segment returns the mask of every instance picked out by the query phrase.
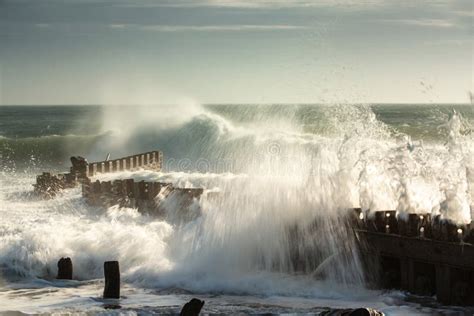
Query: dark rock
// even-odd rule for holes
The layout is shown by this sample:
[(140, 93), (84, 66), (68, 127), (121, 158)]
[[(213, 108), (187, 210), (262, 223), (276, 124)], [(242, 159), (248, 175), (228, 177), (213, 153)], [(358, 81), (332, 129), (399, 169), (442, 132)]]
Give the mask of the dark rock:
[(383, 316), (383, 313), (382, 313), (370, 308), (357, 308), (359, 309), (355, 309), (348, 314), (348, 316)]
[(195, 298), (193, 298), (193, 299), (184, 305), (180, 313), (180, 316), (198, 316), (205, 302)]

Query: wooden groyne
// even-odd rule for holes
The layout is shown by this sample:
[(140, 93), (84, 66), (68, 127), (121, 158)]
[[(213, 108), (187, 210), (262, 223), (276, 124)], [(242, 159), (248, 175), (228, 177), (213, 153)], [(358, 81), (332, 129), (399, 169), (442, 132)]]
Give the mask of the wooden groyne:
[(49, 198), (53, 197), (61, 190), (74, 187), (82, 184), (82, 194), (88, 205), (109, 207), (115, 205), (134, 208), (141, 212), (151, 213), (155, 215), (164, 215), (166, 202), (173, 199), (173, 206), (177, 209), (187, 210), (194, 200), (199, 198), (203, 192), (203, 188), (178, 188), (169, 183), (146, 181), (136, 181), (132, 179), (119, 179), (112, 181), (92, 181), (91, 178), (99, 174), (127, 171), (132, 171), (143, 169), (161, 171), (163, 164), (163, 154), (157, 150), (121, 158), (89, 163), (84, 157), (71, 157), (71, 163), (70, 172), (54, 175), (46, 172), (36, 177), (35, 192)]
[(133, 179), (119, 179), (121, 180), (107, 181), (83, 182), (82, 187), (82, 194), (88, 204), (98, 206), (108, 207), (114, 205), (118, 205), (122, 207), (128, 207), (135, 208), (142, 212), (152, 213), (156, 215), (164, 214), (163, 203), (171, 198), (174, 198), (174, 208), (179, 210), (188, 208), (193, 203), (194, 199), (199, 199), (203, 192), (203, 188), (181, 188), (175, 187), (170, 183), (157, 182), (137, 181)]
[(117, 159), (88, 163), (85, 167), (84, 173), (89, 177), (93, 177), (98, 173), (108, 173), (124, 171), (134, 171), (140, 169), (148, 169), (158, 171), (162, 170), (163, 160), (163, 156), (162, 152), (156, 151), (151, 152), (143, 153), (131, 156), (129, 156)]
[(359, 245), (366, 267), (366, 272), (372, 276), (375, 270), (379, 287), (405, 290), (414, 294), (429, 296), (435, 295), (441, 303), (451, 305), (474, 305), (474, 223), (466, 225), (459, 225), (438, 216), (433, 217), (429, 214), (409, 214), (405, 217), (397, 216), (397, 211), (376, 211), (373, 217), (365, 218), (360, 209), (355, 209), (353, 216), (354, 230), (360, 241)]
[(145, 169), (157, 171), (161, 171), (163, 164), (163, 154), (159, 151), (153, 151), (115, 159), (89, 163), (85, 158), (78, 156), (71, 157), (71, 166), (69, 172), (55, 175), (47, 172), (37, 176), (34, 186), (34, 191), (44, 197), (54, 197), (60, 191), (66, 188), (72, 188), (83, 182), (90, 182), (89, 177), (93, 177), (100, 173), (108, 173), (124, 171), (134, 171), (140, 169)]
[[(441, 303), (452, 305), (474, 305), (474, 223), (460, 225), (429, 213), (421, 214), (400, 214), (393, 210), (369, 212), (364, 212), (359, 208), (349, 210), (348, 220), (341, 221), (342, 229), (350, 233), (354, 232), (368, 279), (375, 282), (381, 288), (405, 290), (414, 294), (429, 296), (435, 295)], [(166, 214), (167, 206), (171, 204), (173, 212), (183, 212), (187, 219), (200, 215), (190, 208), (203, 195), (203, 188), (178, 188), (169, 183), (153, 181), (137, 181), (133, 179), (119, 179), (112, 181), (92, 181), (91, 178), (98, 174), (142, 169), (161, 170), (163, 165), (163, 155), (159, 150), (121, 158), (90, 163), (82, 157), (71, 157), (72, 166), (68, 173), (54, 175), (47, 173), (38, 176), (35, 186), (35, 191), (46, 197), (53, 197), (61, 190), (82, 185), (82, 194), (86, 202), (91, 205), (108, 207), (114, 205), (135, 208), (139, 211), (161, 216)], [(305, 263), (314, 261), (316, 265), (318, 261), (310, 257), (316, 254), (304, 251), (300, 252), (299, 235), (303, 234), (296, 225), (288, 230), (291, 237), (290, 251), (294, 266), (298, 269)], [(311, 229), (317, 233), (319, 227), (315, 222)]]

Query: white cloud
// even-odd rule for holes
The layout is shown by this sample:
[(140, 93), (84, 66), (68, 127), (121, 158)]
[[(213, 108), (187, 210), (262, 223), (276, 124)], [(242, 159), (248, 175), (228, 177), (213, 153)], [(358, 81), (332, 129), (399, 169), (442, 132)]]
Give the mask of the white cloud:
[(445, 28), (451, 28), (456, 26), (452, 21), (443, 19), (387, 19), (381, 21), (391, 23), (397, 24), (410, 25), (424, 27)]
[(474, 17), (474, 10), (470, 10), (472, 11), (454, 11), (455, 14), (459, 16), (466, 17)]
[(425, 41), (424, 44), (428, 46), (468, 46), (473, 45), (474, 41), (470, 39), (444, 39), (446, 40), (429, 41)]
[(109, 27), (115, 29), (122, 29), (128, 26), (125, 24), (110, 24)]
[(262, 31), (285, 30), (295, 30), (306, 29), (306, 26), (290, 25), (198, 25), (144, 25), (118, 24), (112, 24), (108, 27), (115, 29), (122, 29), (127, 27), (134, 28), (147, 31), (166, 32), (222, 32), (255, 31)]
[(127, 4), (126, 6), (140, 7), (143, 6), (170, 7), (213, 7), (246, 8), (252, 9), (263, 8), (268, 9), (277, 8), (316, 7), (336, 6), (345, 7), (365, 6), (383, 4), (386, 0), (161, 0), (153, 3), (146, 3), (146, 4), (138, 2)]

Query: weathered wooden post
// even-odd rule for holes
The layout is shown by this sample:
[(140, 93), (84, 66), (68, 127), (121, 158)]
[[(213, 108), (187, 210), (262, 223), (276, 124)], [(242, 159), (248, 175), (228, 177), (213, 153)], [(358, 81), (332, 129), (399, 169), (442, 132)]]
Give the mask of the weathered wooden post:
[(104, 271), (105, 281), (103, 297), (106, 298), (113, 298), (117, 299), (120, 298), (120, 278), (119, 261), (108, 261), (104, 263)]
[(145, 156), (146, 155), (142, 154), (140, 156), (140, 166), (144, 166), (145, 164)]
[(72, 260), (68, 257), (64, 258), (62, 258), (57, 262), (58, 270), (57, 279), (59, 279), (72, 280), (73, 270)]
[(103, 161), (100, 165), (100, 173), (105, 173), (105, 164)]
[(92, 172), (91, 176), (95, 176), (97, 173), (97, 163), (93, 163), (95, 164), (92, 164)]
[(105, 181), (101, 182), (101, 192), (104, 193), (110, 193), (112, 190), (112, 186), (111, 181)]
[(163, 154), (162, 152), (158, 152), (158, 170), (160, 170), (161, 171), (163, 167)]
[(385, 211), (385, 232), (391, 234), (397, 234), (399, 233), (398, 222), (396, 215), (396, 211)]
[(97, 180), (93, 183), (92, 187), (93, 185), (93, 193), (96, 194), (100, 194), (101, 192), (101, 182), (98, 180)]
[(376, 211), (374, 217), (374, 219), (370, 221), (373, 225), (369, 225), (369, 229), (381, 233), (387, 233), (394, 234), (398, 233), (398, 223), (396, 215), (397, 211)]
[(114, 180), (113, 183), (113, 193), (119, 197), (122, 197), (124, 193), (124, 187), (123, 180), (119, 180)]
[(123, 179), (125, 186), (125, 191), (126, 197), (131, 198), (135, 197), (134, 196), (134, 179), (125, 179), (124, 181)]
[(400, 259), (400, 285), (402, 289), (406, 290), (410, 290), (410, 279), (413, 278), (413, 265), (411, 260), (407, 258), (403, 257), (401, 258)]
[(180, 316), (198, 316), (205, 302), (195, 298), (193, 298), (188, 302), (184, 305), (180, 313)]
[(438, 264), (436, 267), (436, 294), (438, 301), (444, 304), (450, 304), (451, 298), (451, 271), (450, 267), (446, 265)]
[(466, 234), (464, 241), (471, 244), (474, 244), (474, 221), (471, 221), (470, 225), (469, 223), (469, 230)]
[(150, 153), (146, 153), (145, 156), (145, 165), (149, 165), (150, 163)]
[(147, 188), (147, 199), (150, 200), (154, 200), (155, 194), (154, 196), (155, 186), (156, 182), (149, 182)]

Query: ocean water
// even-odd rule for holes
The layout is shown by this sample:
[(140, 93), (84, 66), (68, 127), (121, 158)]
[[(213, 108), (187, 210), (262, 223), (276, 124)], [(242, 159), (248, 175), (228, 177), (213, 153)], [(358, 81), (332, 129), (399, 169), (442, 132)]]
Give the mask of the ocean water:
[[(353, 234), (347, 228), (343, 218), (347, 208), (360, 206), (369, 213), (383, 209), (395, 209), (401, 213), (430, 212), (465, 224), (473, 218), (474, 179), (473, 140), (474, 108), (470, 105), (203, 105), (189, 103), (172, 106), (65, 106), (0, 107), (0, 312), (48, 313), (75, 312), (139, 314), (146, 313), (177, 313), (188, 299), (198, 297), (206, 301), (203, 314), (295, 314), (314, 315), (340, 308), (374, 307), (389, 315), (471, 315), (473, 311), (465, 308), (438, 305), (433, 298), (414, 297), (399, 291), (382, 291), (371, 286), (363, 273)], [(112, 158), (157, 149), (163, 151), (165, 162), (162, 172), (140, 171), (101, 175), (101, 179), (130, 178), (164, 181), (185, 187), (202, 187), (206, 189), (199, 203), (185, 215), (170, 202), (165, 218), (157, 218), (126, 208), (113, 207), (106, 209), (85, 205), (79, 188), (65, 191), (54, 199), (42, 200), (31, 193), (36, 174), (46, 170), (67, 171), (71, 155), (82, 155), (91, 161), (104, 159), (109, 152)], [(120, 260), (123, 287), (121, 300), (101, 300), (103, 261)], [(74, 266), (74, 281), (55, 281), (57, 259), (70, 256)]]

